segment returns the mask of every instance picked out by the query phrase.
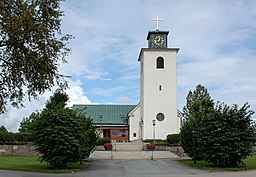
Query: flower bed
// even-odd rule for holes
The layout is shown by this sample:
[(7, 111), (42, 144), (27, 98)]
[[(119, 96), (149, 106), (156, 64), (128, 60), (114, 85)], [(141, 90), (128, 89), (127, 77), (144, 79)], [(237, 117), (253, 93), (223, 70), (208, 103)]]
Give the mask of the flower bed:
[(104, 146), (105, 150), (108, 151), (112, 151), (112, 147), (113, 147), (111, 143), (105, 143)]
[(147, 144), (146, 146), (149, 151), (154, 151), (156, 145), (154, 144)]

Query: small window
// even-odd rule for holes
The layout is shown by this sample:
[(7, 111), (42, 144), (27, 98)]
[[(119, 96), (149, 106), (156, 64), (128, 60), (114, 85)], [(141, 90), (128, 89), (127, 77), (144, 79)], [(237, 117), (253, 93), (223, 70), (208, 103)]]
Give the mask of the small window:
[(157, 69), (163, 69), (164, 67), (164, 58), (162, 57), (158, 57), (156, 61)]
[(141, 62), (141, 73), (143, 73), (143, 62)]
[(156, 119), (159, 121), (162, 121), (166, 118), (165, 117), (163, 113), (159, 113), (156, 115)]
[(162, 89), (161, 85), (159, 85), (159, 91), (163, 90)]
[(136, 133), (133, 133), (133, 137), (136, 137)]

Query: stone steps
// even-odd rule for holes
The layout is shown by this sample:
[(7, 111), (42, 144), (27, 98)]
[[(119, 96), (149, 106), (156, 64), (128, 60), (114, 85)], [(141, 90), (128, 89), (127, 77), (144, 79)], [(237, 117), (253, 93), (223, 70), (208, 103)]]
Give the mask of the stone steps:
[(89, 159), (135, 159), (152, 159), (152, 155), (154, 159), (161, 159), (172, 158), (176, 158), (178, 157), (174, 154), (168, 151), (154, 151), (153, 154), (152, 153), (152, 151), (111, 151), (95, 151), (90, 155)]
[(137, 141), (135, 142), (127, 142), (125, 143), (115, 142), (111, 143), (113, 144), (113, 151), (142, 151), (143, 147), (143, 143), (141, 141)]

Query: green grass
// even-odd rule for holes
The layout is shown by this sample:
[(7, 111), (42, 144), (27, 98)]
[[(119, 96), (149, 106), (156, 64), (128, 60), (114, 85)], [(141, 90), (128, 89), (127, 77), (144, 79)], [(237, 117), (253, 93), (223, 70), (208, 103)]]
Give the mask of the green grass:
[(0, 156), (0, 169), (10, 170), (21, 171), (39, 172), (46, 173), (66, 173), (77, 172), (87, 167), (88, 166), (88, 162), (84, 162), (81, 166), (79, 163), (79, 162), (71, 164), (67, 169), (54, 169), (50, 167), (47, 163), (42, 163), (39, 161), (37, 156)]
[(237, 167), (230, 168), (221, 168), (213, 166), (213, 165), (214, 164), (203, 161), (197, 161), (195, 165), (192, 160), (182, 160), (180, 161), (182, 164), (196, 168), (202, 169), (210, 171), (238, 171), (245, 170), (256, 169), (256, 155), (252, 155), (254, 156), (248, 157), (244, 160), (245, 165), (241, 165)]

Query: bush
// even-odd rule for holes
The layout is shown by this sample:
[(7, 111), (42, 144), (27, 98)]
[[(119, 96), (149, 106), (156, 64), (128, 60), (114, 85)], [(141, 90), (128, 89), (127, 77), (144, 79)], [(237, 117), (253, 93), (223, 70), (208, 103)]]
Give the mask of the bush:
[(46, 106), (35, 121), (33, 125), (34, 127), (33, 129), (34, 143), (38, 151), (41, 155), (41, 161), (46, 162), (50, 165), (55, 168), (66, 168), (70, 164), (77, 161), (89, 156), (92, 151), (95, 147), (97, 138), (95, 126), (92, 119), (86, 117), (84, 113), (73, 110), (65, 106), (69, 96), (65, 93), (57, 90), (54, 94), (46, 104)]
[(247, 103), (239, 110), (237, 104), (231, 107), (225, 104), (218, 104), (214, 112), (204, 120), (204, 129), (202, 130), (202, 134), (204, 145), (203, 150), (205, 158), (208, 162), (212, 162), (215, 166), (228, 167), (234, 167), (240, 164), (248, 156), (252, 154), (252, 147), (254, 143), (255, 138), (253, 134), (255, 129), (251, 125), (251, 117), (254, 112), (248, 109), (250, 107)]
[(199, 125), (200, 125), (198, 122), (197, 127), (194, 122), (195, 120), (196, 119), (192, 118), (190, 120), (185, 122), (181, 128), (180, 135), (181, 145), (185, 152), (189, 157), (194, 158), (194, 145), (193, 140), (192, 131), (195, 131), (196, 132), (195, 143), (196, 143), (195, 150), (196, 160), (202, 160), (203, 158), (202, 144), (203, 144), (201, 140), (201, 135)]
[(18, 144), (27, 144), (28, 142), (32, 142), (33, 138), (31, 134), (32, 133), (28, 133), (24, 132), (25, 133), (18, 132), (20, 133), (15, 133), (15, 137), (14, 135), (16, 141), (17, 141)]
[(27, 142), (31, 142), (32, 138), (31, 134), (27, 133), (22, 133), (18, 132), (20, 133), (4, 132), (0, 132), (0, 144), (5, 145), (23, 145), (29, 143)]
[(154, 140), (152, 139), (147, 139), (143, 141), (146, 143), (154, 144), (153, 143), (155, 144), (159, 146), (162, 146), (160, 145), (164, 146), (168, 144), (166, 140), (158, 139), (155, 140), (155, 143), (154, 142)]
[(167, 137), (167, 142), (171, 145), (180, 145), (180, 134), (168, 134)]
[(98, 138), (96, 141), (96, 145), (104, 145), (106, 143), (110, 143), (111, 142), (110, 138)]

